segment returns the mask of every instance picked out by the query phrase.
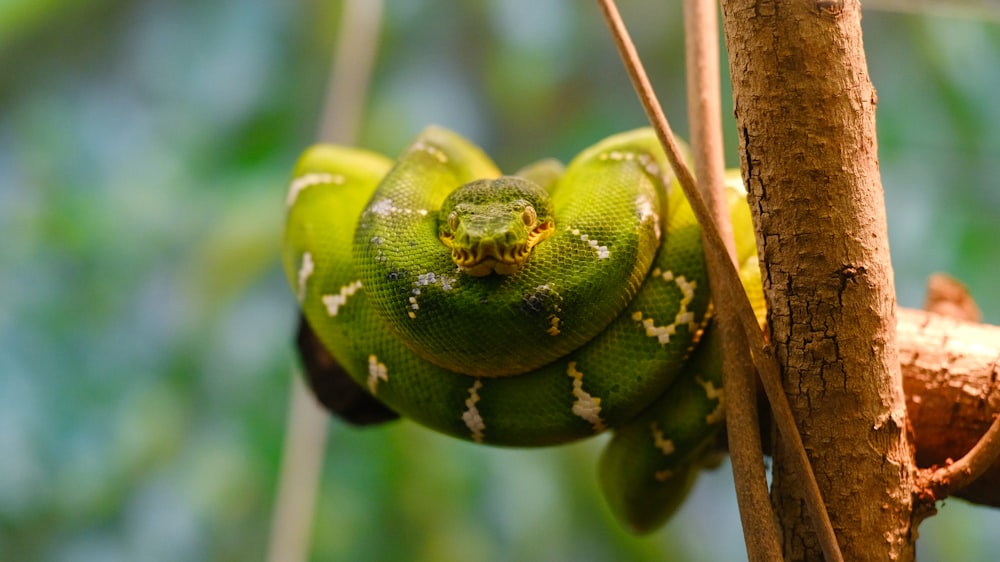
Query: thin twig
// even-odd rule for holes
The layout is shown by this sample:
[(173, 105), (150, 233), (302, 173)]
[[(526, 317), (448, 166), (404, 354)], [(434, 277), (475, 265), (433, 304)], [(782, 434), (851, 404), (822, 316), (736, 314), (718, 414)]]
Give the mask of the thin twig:
[[(763, 458), (756, 391), (755, 370), (747, 350), (748, 344), (735, 312), (740, 303), (729, 301), (721, 286), (724, 282), (724, 256), (713, 252), (707, 258), (710, 286), (716, 298), (716, 328), (722, 335), (724, 384), (727, 430), (733, 475), (748, 559), (754, 561), (768, 561), (782, 558), (780, 537), (769, 495)], [(685, 0), (684, 5), (688, 106), (693, 159), (702, 194), (712, 212), (731, 261), (738, 266), (725, 189), (725, 171), (721, 119), (721, 103), (717, 16), (715, 0)]]
[[(739, 303), (735, 310), (749, 343), (750, 350), (772, 409), (775, 422), (782, 437), (788, 440), (792, 450), (796, 452), (791, 460), (804, 485), (803, 496), (827, 561), (832, 562), (843, 560), (832, 526), (790, 407), (781, 384), (780, 371), (770, 346), (764, 339), (747, 297), (742, 287), (737, 271), (728, 258), (720, 260), (726, 264), (718, 269), (723, 275), (723, 289), (731, 303)], [(677, 143), (659, 104), (613, 0), (598, 0), (617, 47), (642, 105), (660, 140), (695, 214), (703, 228), (707, 252), (729, 256), (709, 210), (700, 195), (690, 170), (684, 162)]]
[(328, 414), (320, 407), (302, 379), (302, 374), (293, 370), (287, 424), (275, 506), (273, 511), (267, 558), (269, 562), (302, 561), (307, 560), (319, 480), (328, 433)]
[[(1000, 458), (1000, 415), (993, 420), (987, 432), (982, 435), (977, 443), (957, 461), (937, 469), (929, 469), (922, 471), (924, 482), (917, 485), (929, 492), (932, 500), (941, 499), (964, 488), (988, 471)], [(980, 310), (964, 285), (952, 277), (938, 273), (929, 277), (925, 309), (962, 321), (978, 323), (981, 315)]]
[(941, 499), (965, 487), (990, 469), (1000, 458), (1000, 415), (993, 420), (989, 429), (967, 453), (957, 461), (931, 472), (927, 481), (926, 488), (932, 491), (934, 499)]
[(332, 61), (316, 141), (353, 146), (356, 142), (377, 50), (382, 14), (382, 0), (346, 0), (343, 5), (340, 27)]
[[(303, 382), (301, 373), (292, 371), (290, 403), (275, 506), (272, 518), (268, 549), (268, 562), (300, 562), (308, 559), (310, 537), (312, 533), (314, 512), (328, 431), (328, 415), (317, 403)], [(317, 134), (317, 141), (354, 144), (375, 56), (383, 3), (379, 0), (347, 0), (343, 6), (340, 28)]]

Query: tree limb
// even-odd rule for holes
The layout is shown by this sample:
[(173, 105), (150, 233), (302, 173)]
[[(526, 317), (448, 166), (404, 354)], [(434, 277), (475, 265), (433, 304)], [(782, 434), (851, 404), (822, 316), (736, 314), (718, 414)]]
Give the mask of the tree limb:
[(997, 378), (1000, 367), (1000, 327), (971, 322), (931, 312), (899, 309), (898, 338), (910, 419), (913, 428), (917, 464), (924, 469), (918, 482), (918, 497), (922, 502), (920, 518), (933, 513), (933, 503), (953, 493), (976, 503), (1000, 507), (1000, 444), (997, 439), (1000, 426), (1000, 389)]
[[(781, 556), (779, 532), (770, 502), (762, 450), (756, 387), (756, 372), (747, 350), (748, 342), (733, 311), (738, 304), (719, 299), (716, 304), (715, 327), (722, 334), (723, 370), (723, 385), (726, 398), (726, 423), (733, 477), (748, 558), (753, 561), (777, 560)], [(725, 170), (721, 115), (720, 77), (716, 4), (714, 0), (684, 0), (687, 91), (692, 153), (696, 176), (703, 196), (714, 217), (731, 262), (738, 266), (725, 189)], [(707, 260), (710, 286), (713, 294), (723, 295), (724, 273), (720, 272), (722, 256)]]
[(788, 442), (789, 463), (799, 480), (802, 499), (814, 524), (814, 531), (827, 561), (834, 562), (842, 558), (828, 515), (787, 399), (781, 386), (780, 372), (770, 345), (765, 342), (757, 321), (741, 283), (738, 272), (731, 262), (713, 218), (699, 193), (693, 177), (680, 154), (679, 146), (657, 100), (613, 0), (598, 0), (605, 18), (638, 96), (647, 115), (655, 130), (688, 200), (702, 228), (708, 260), (717, 260), (717, 271), (723, 274), (722, 293), (714, 296), (739, 305), (733, 307), (749, 343), (749, 348), (775, 416), (775, 421), (782, 438)]
[[(776, 1), (724, 0), (723, 8), (744, 179), (754, 215), (770, 329), (784, 384), (846, 558), (853, 560), (912, 560), (915, 538), (910, 525), (915, 468), (906, 430), (906, 412), (895, 339), (894, 291), (877, 157), (874, 114), (875, 96), (867, 71), (861, 38), (860, 5), (857, 0)], [(818, 560), (827, 557), (802, 505), (806, 498), (799, 471), (787, 466), (800, 454), (781, 439), (775, 442), (773, 500), (781, 520), (786, 560)]]

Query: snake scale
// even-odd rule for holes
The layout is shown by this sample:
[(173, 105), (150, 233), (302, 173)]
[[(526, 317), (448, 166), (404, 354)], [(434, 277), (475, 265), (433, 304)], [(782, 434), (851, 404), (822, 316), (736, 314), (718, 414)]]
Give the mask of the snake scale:
[[(479, 443), (524, 447), (554, 445), (616, 430), (599, 462), (599, 482), (612, 511), (631, 530), (644, 533), (660, 526), (683, 500), (724, 420), (719, 344), (709, 327), (711, 305), (699, 228), (651, 129), (641, 129), (611, 136), (582, 151), (566, 166), (547, 159), (505, 176), (481, 150), (454, 132), (430, 126), (395, 161), (362, 149), (324, 145), (311, 146), (297, 162), (288, 192), (283, 261), (288, 280), (310, 326), (339, 364), (370, 393), (396, 412), (434, 430)], [(735, 229), (749, 229), (749, 214), (737, 180), (730, 191)], [(758, 277), (752, 236), (738, 246), (750, 284)]]

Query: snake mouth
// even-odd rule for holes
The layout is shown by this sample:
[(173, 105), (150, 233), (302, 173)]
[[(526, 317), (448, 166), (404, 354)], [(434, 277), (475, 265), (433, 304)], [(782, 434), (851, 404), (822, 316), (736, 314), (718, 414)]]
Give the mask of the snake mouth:
[(554, 231), (554, 224), (549, 220), (535, 226), (528, 234), (525, 240), (518, 242), (507, 239), (498, 241), (497, 238), (485, 237), (475, 240), (466, 240), (464, 244), (455, 244), (453, 239), (442, 237), (442, 241), (451, 248), (451, 258), (461, 270), (473, 276), (484, 276), (494, 273), (505, 275), (516, 273), (527, 261), (533, 248), (539, 242), (550, 236)]
[(508, 275), (517, 271), (527, 260), (531, 250), (526, 243), (517, 244), (509, 246), (496, 244), (493, 239), (486, 239), (470, 245), (468, 248), (452, 247), (452, 259), (460, 269), (473, 276), (484, 276), (493, 273)]

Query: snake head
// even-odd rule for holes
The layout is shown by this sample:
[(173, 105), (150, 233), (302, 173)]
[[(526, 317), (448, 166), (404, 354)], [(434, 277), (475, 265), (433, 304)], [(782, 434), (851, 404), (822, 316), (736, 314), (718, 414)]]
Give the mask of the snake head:
[(494, 273), (505, 275), (513, 274), (526, 262), (534, 246), (552, 234), (555, 229), (550, 201), (544, 189), (530, 181), (516, 176), (504, 176), (494, 180), (480, 180), (468, 183), (456, 189), (444, 201), (439, 216), (439, 240), (451, 250), (451, 257), (460, 269), (473, 276), (484, 276)]

